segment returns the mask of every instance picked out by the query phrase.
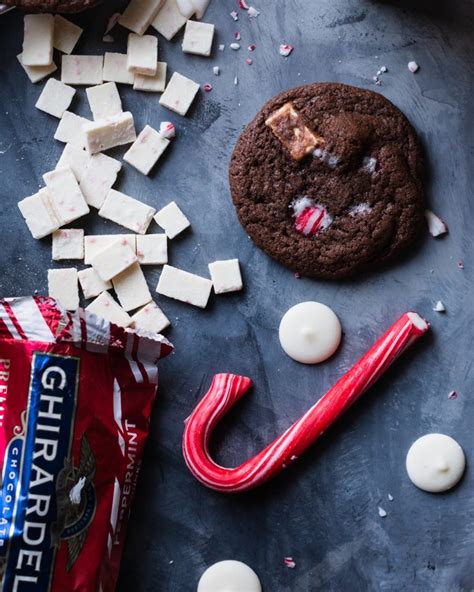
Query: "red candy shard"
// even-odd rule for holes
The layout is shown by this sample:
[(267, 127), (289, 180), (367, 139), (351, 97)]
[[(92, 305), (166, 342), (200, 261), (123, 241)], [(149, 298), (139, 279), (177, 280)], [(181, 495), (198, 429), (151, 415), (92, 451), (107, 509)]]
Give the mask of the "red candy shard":
[(249, 6), (246, 4), (245, 0), (239, 0), (239, 6), (241, 9), (248, 10)]
[(213, 88), (211, 84), (209, 83), (205, 83), (203, 86), (204, 91), (206, 92), (210, 92), (212, 89)]
[(256, 44), (252, 44), (248, 46), (248, 51), (252, 52), (255, 51), (256, 47)]
[(282, 56), (286, 57), (290, 55), (294, 48), (295, 47), (290, 44), (281, 44), (279, 47), (279, 52)]
[(434, 237), (437, 237), (448, 232), (448, 228), (445, 222), (434, 213), (430, 210), (426, 209), (425, 212), (425, 216), (428, 226), (430, 234)]
[(323, 205), (315, 204), (309, 198), (301, 198), (294, 201), (291, 207), (293, 208), (295, 220), (295, 229), (306, 236), (313, 236), (323, 229), (328, 227), (332, 222), (332, 218)]

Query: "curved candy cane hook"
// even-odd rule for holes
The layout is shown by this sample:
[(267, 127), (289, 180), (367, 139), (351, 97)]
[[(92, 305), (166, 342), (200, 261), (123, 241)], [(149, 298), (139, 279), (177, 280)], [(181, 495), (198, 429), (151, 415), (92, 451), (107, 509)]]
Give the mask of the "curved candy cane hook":
[(416, 313), (407, 311), (375, 343), (326, 393), (313, 407), (272, 443), (259, 453), (236, 468), (225, 468), (214, 462), (210, 456), (208, 446), (212, 431), (221, 418), (252, 385), (251, 379), (231, 374), (215, 374), (211, 387), (186, 422), (183, 438), (183, 452), (186, 463), (193, 475), (207, 487), (223, 492), (235, 493), (253, 488), (267, 481), (298, 458), (311, 444), (365, 392), (404, 351), (428, 330), (429, 324)]

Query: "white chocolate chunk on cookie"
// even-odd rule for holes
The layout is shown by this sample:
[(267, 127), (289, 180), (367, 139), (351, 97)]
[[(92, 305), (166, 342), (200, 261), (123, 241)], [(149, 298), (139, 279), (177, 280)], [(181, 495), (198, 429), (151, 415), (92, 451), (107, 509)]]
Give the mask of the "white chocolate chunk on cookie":
[(127, 52), (127, 66), (128, 70), (136, 74), (142, 74), (152, 76), (156, 74), (158, 58), (158, 41), (156, 37), (151, 35), (146, 35), (140, 36), (130, 32), (128, 37)]
[(135, 141), (136, 135), (133, 116), (130, 112), (125, 112), (105, 119), (93, 122), (88, 122), (81, 127), (85, 137), (86, 148), (92, 154)]
[(239, 259), (231, 259), (229, 260), (222, 260), (213, 262), (208, 265), (211, 278), (214, 288), (215, 294), (220, 294), (237, 291), (241, 290), (243, 286), (239, 263)]
[(112, 285), (110, 281), (104, 282), (93, 268), (92, 267), (79, 271), (78, 272), (78, 278), (85, 299), (94, 298), (103, 292), (112, 288)]
[(132, 327), (136, 329), (140, 329), (151, 332), (160, 333), (170, 325), (170, 321), (169, 320), (158, 305), (152, 301), (135, 313), (132, 317)]
[(136, 252), (139, 263), (143, 265), (162, 265), (168, 262), (167, 242), (167, 238), (166, 234), (148, 234), (144, 235), (136, 235)]
[(157, 32), (164, 36), (167, 40), (171, 40), (185, 24), (187, 22), (187, 18), (180, 13), (176, 0), (165, 0), (165, 1), (162, 7), (151, 24), (155, 28)]
[(136, 241), (135, 239), (136, 235), (132, 234), (114, 234), (112, 235), (86, 235), (84, 238), (84, 264), (90, 264), (93, 257), (98, 253), (118, 240), (125, 240), (134, 253), (136, 250)]
[(94, 120), (100, 120), (120, 114), (123, 112), (121, 99), (116, 84), (113, 82), (106, 82), (106, 83), (99, 85), (86, 88), (86, 93), (92, 114)]
[(199, 89), (199, 85), (190, 79), (176, 72), (174, 72), (166, 88), (159, 101), (161, 105), (183, 116), (187, 113)]
[(61, 168), (44, 174), (43, 177), (47, 187), (49, 197), (55, 212), (62, 225), (66, 224), (81, 217), (89, 212), (89, 208), (80, 189), (78, 182), (72, 171), (69, 167)]
[(82, 130), (82, 126), (90, 121), (69, 111), (65, 111), (59, 123), (54, 136), (55, 139), (62, 142), (71, 144), (80, 149), (85, 148), (86, 142), (85, 136)]
[(168, 265), (165, 265), (161, 274), (156, 291), (161, 294), (169, 297), (201, 308), (206, 308), (212, 287), (212, 282), (208, 279), (179, 269)]
[(87, 167), (81, 178), (81, 190), (88, 204), (98, 209), (102, 207), (109, 191), (115, 182), (118, 174), (122, 166), (119, 161), (107, 155), (98, 153), (91, 156)]
[(64, 148), (60, 158), (55, 168), (63, 168), (69, 166), (73, 172), (78, 182), (81, 183), (90, 161), (91, 157), (84, 149), (76, 147), (72, 144), (67, 143)]
[(165, 90), (166, 82), (166, 78), (167, 62), (158, 62), (157, 67), (156, 74), (152, 76), (140, 74), (135, 74), (133, 88), (136, 90), (148, 92), (162, 92)]
[(104, 291), (93, 301), (86, 307), (87, 311), (105, 319), (112, 323), (125, 328), (129, 326), (131, 322), (131, 318), (106, 290)]
[(103, 83), (103, 56), (83, 55), (62, 55), (61, 81), (67, 84), (76, 85), (98, 85)]
[(54, 15), (54, 30), (53, 47), (66, 54), (71, 54), (80, 37), (83, 32), (83, 29), (60, 15)]
[(91, 260), (92, 266), (102, 280), (106, 281), (110, 280), (129, 267), (137, 261), (136, 254), (125, 240), (118, 239), (97, 253)]
[(160, 133), (148, 125), (141, 131), (136, 140), (125, 154), (123, 159), (143, 174), (147, 176), (153, 167), (170, 143), (168, 139), (164, 138)]
[(142, 202), (111, 188), (103, 205), (99, 211), (99, 216), (106, 218), (139, 234), (145, 234), (152, 219), (155, 213), (155, 209)]
[(59, 229), (53, 233), (52, 242), (52, 260), (57, 261), (75, 259), (84, 259), (84, 229)]
[(212, 24), (199, 22), (188, 20), (186, 24), (184, 36), (182, 44), (182, 50), (187, 53), (205, 56), (210, 56), (214, 34), (214, 25)]
[(138, 263), (135, 263), (113, 278), (112, 283), (121, 306), (127, 311), (133, 310), (150, 302), (152, 298), (142, 270)]
[(143, 35), (152, 22), (162, 5), (163, 0), (131, 0), (127, 6), (124, 12), (119, 19), (119, 24), (135, 33), (139, 35)]
[(53, 50), (54, 18), (49, 14), (30, 14), (24, 16), (24, 33), (22, 57), (22, 61), (25, 66), (47, 66), (52, 64)]
[(156, 213), (154, 219), (159, 226), (164, 230), (169, 240), (174, 238), (183, 231), (190, 226), (190, 222), (175, 202), (173, 201)]
[(17, 55), (17, 59), (32, 83), (37, 83), (57, 70), (57, 65), (53, 62), (49, 65), (45, 66), (30, 66), (23, 64), (22, 53)]
[(51, 77), (46, 83), (35, 105), (39, 109), (57, 118), (61, 119), (64, 113), (68, 108), (77, 90)]
[(52, 233), (59, 228), (60, 223), (50, 205), (47, 188), (43, 188), (33, 195), (25, 198), (18, 203), (20, 211), (32, 235), (36, 239), (40, 239)]
[(78, 276), (77, 268), (66, 268), (62, 269), (48, 269), (48, 290), (49, 296), (56, 299), (64, 309), (73, 311), (77, 309), (79, 305)]
[(134, 73), (128, 71), (127, 64), (127, 54), (116, 53), (112, 52), (106, 52), (104, 56), (103, 75), (104, 82), (105, 81), (134, 85)]

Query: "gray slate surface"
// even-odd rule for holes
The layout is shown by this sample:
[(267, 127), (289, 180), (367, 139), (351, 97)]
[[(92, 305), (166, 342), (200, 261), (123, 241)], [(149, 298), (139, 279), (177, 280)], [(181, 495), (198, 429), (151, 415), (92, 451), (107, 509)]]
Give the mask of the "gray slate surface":
[[(212, 82), (213, 92), (201, 95), (186, 120), (159, 107), (157, 97), (121, 88), (124, 105), (135, 114), (138, 129), (167, 119), (176, 123), (179, 137), (149, 180), (126, 165), (118, 188), (157, 207), (175, 198), (192, 221), (193, 230), (171, 244), (171, 264), (206, 275), (209, 260), (239, 256), (244, 271), (246, 292), (214, 299), (205, 312), (161, 298), (160, 302), (174, 324), (169, 334), (177, 353), (162, 364), (161, 383), (122, 566), (119, 592), (192, 592), (204, 567), (223, 558), (239, 558), (256, 568), (266, 592), (342, 592), (391, 591), (456, 592), (474, 590), (473, 549), (473, 474), (469, 467), (460, 486), (447, 495), (429, 495), (414, 488), (405, 474), (404, 459), (410, 443), (425, 432), (438, 431), (455, 436), (472, 459), (473, 260), (472, 256), (473, 106), (474, 3), (464, 0), (447, 3), (352, 0), (254, 0), (262, 15), (250, 21), (242, 11), (236, 24), (228, 17), (235, 4), (232, 0), (214, 0), (205, 18), (218, 26), (212, 60), (182, 55), (179, 36), (172, 42), (160, 41), (160, 60), (201, 83)], [(228, 160), (237, 135), (265, 101), (279, 91), (309, 81), (339, 81), (379, 90), (407, 113), (425, 144), (429, 169), (427, 193), (431, 207), (449, 222), (450, 236), (436, 241), (428, 236), (411, 255), (390, 268), (357, 280), (335, 283), (300, 279), (276, 264), (250, 242), (237, 221), (226, 184)], [(293, 468), (270, 484), (250, 494), (228, 497), (206, 490), (188, 474), (180, 450), (183, 421), (208, 386), (214, 372), (231, 371), (253, 377), (256, 387), (218, 429), (214, 445), (217, 459), (232, 466), (249, 457), (301, 415), (404, 310), (415, 309), (430, 320), (433, 330)], [(42, 173), (54, 167), (63, 146), (51, 139), (58, 121), (33, 108), (43, 83), (31, 85), (16, 61), (21, 46), (22, 18), (15, 10), (0, 19), (0, 152), (1, 296), (46, 293), (46, 270), (50, 265), (50, 240), (33, 241), (21, 219), (15, 203), (38, 188)], [(343, 345), (334, 358), (319, 367), (302, 367), (285, 357), (276, 336), (280, 318), (290, 305), (310, 298), (332, 305), (346, 331)], [(82, 53), (125, 50), (126, 31), (114, 30), (115, 44), (100, 41), (107, 17), (125, 3), (111, 1), (75, 20), (88, 28), (76, 51)], [(91, 215), (83, 222), (88, 232), (119, 232), (120, 228)], [(217, 43), (231, 43), (236, 30), (242, 33), (242, 51), (217, 51)], [(73, 104), (74, 111), (90, 117), (83, 89)], [(278, 55), (278, 44), (289, 41), (297, 48), (288, 60)], [(371, 78), (382, 64), (389, 68), (378, 88)], [(257, 43), (252, 67), (245, 64), (248, 43)], [(449, 311), (443, 315), (432, 312), (433, 303), (441, 298)], [(412, 76), (405, 66), (413, 58), (420, 64), (420, 72)], [(151, 288), (157, 284), (159, 268), (147, 273)], [(287, 569), (283, 557), (293, 555), (297, 568)], [(389, 513), (384, 520), (377, 515), (378, 504)], [(212, 65), (220, 65), (222, 76), (213, 77)], [(460, 393), (455, 401), (447, 399), (452, 388)]]

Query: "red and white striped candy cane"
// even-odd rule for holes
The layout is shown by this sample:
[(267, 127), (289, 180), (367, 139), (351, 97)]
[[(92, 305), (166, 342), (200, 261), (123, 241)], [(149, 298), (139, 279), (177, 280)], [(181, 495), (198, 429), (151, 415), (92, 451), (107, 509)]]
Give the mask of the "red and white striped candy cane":
[(183, 454), (188, 467), (194, 476), (202, 483), (212, 489), (223, 492), (236, 493), (254, 488), (270, 479), (294, 461), (338, 419), (390, 366), (404, 351), (428, 330), (429, 324), (415, 312), (407, 312), (400, 317), (374, 344), (326, 393), (313, 407), (272, 443), (254, 457), (235, 468), (225, 468), (214, 462), (210, 456), (208, 446), (212, 431), (221, 418), (252, 385), (251, 379), (231, 374), (216, 374), (210, 388), (186, 422), (183, 438)]

